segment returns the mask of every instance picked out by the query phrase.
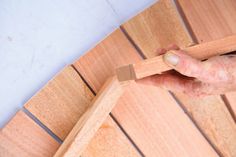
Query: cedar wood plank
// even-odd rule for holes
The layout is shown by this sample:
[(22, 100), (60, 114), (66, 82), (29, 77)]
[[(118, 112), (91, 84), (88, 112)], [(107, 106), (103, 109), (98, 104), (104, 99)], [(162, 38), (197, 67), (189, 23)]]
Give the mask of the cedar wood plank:
[[(188, 21), (191, 26), (194, 33), (199, 43), (205, 42), (225, 37), (236, 33), (236, 1), (232, 0), (223, 0), (225, 1), (217, 0), (213, 1), (209, 0), (201, 0), (197, 2), (193, 0), (178, 0), (179, 3)], [(226, 94), (226, 96), (230, 103), (231, 107), (231, 108), (235, 108), (236, 104), (234, 97), (236, 97), (236, 93), (229, 93), (231, 94)], [(234, 114), (235, 116), (236, 112), (234, 109)], [(204, 25), (201, 24), (204, 23)]]
[[(216, 153), (190, 120), (167, 92), (156, 88), (141, 86), (133, 83), (124, 94), (118, 102), (112, 113), (124, 129), (141, 150), (145, 156), (199, 156), (218, 156)], [(140, 56), (122, 32), (122, 31), (118, 29), (99, 44), (93, 49), (87, 53), (74, 63), (75, 66), (83, 77), (93, 89), (93, 90), (97, 92), (108, 77), (113, 75), (116, 67), (129, 63), (136, 62), (141, 60)]]
[[(177, 0), (177, 1), (193, 31), (196, 38), (199, 43), (202, 43), (221, 38), (231, 35), (236, 34), (236, 1), (232, 0), (223, 0), (225, 1), (217, 0), (201, 0), (197, 1), (191, 0)], [(236, 156), (236, 133), (235, 124), (228, 115), (229, 114), (228, 113), (224, 113), (228, 116), (224, 116), (229, 120), (225, 120), (225, 124), (224, 130), (220, 129), (218, 134), (226, 140), (219, 142), (221, 146), (220, 146), (225, 153), (222, 153), (226, 156)], [(232, 110), (234, 115), (236, 114), (235, 108), (236, 104), (235, 98), (236, 96), (235, 92), (228, 94), (226, 92), (226, 97)], [(222, 125), (223, 121), (216, 117), (215, 118), (215, 123), (219, 123), (219, 127)], [(222, 109), (222, 111), (227, 112), (223, 104), (222, 107), (218, 106), (219, 110)], [(227, 125), (232, 125), (231, 128)], [(222, 102), (219, 98), (218, 101)], [(221, 140), (216, 138), (214, 137), (217, 140)], [(213, 126), (216, 128), (218, 126)]]
[[(163, 59), (163, 55), (158, 55), (160, 56), (153, 57), (134, 64), (130, 64), (120, 67), (116, 69), (116, 73), (119, 80), (119, 81), (134, 80), (143, 78), (149, 76), (162, 73), (173, 69), (165, 63)], [(232, 52), (232, 51), (236, 51), (236, 35), (232, 35), (224, 38), (196, 45), (182, 49), (187, 52), (188, 52), (189, 55), (195, 58), (200, 60), (204, 60), (214, 56), (220, 55)]]
[[(27, 109), (35, 116), (46, 126), (61, 139), (64, 140), (64, 139), (82, 115), (87, 109), (89, 107), (94, 96), (93, 94), (74, 69), (70, 65), (64, 69), (57, 75), (43, 88), (25, 104), (25, 108)], [(117, 152), (116, 156), (123, 156), (127, 154), (131, 157), (132, 156), (139, 156), (138, 152), (135, 149), (128, 140), (120, 129), (116, 125), (109, 116), (106, 121), (106, 127), (102, 126), (99, 132), (101, 133), (97, 135), (96, 138), (92, 139), (92, 144), (88, 146), (94, 149), (89, 148), (85, 150), (85, 154), (93, 154), (94, 157), (98, 156), (104, 156), (102, 157), (110, 156), (111, 152)], [(98, 140), (104, 139), (104, 141), (98, 141), (104, 145), (98, 147), (94, 144)], [(116, 134), (116, 137), (112, 138), (98, 137), (101, 135), (111, 136)], [(103, 150), (108, 150), (110, 148), (110, 152), (106, 152)], [(111, 142), (114, 146), (110, 146)], [(96, 154), (92, 153), (96, 151)], [(108, 129), (103, 129), (107, 127)]]
[[(195, 44), (185, 26), (181, 20), (182, 20), (175, 7), (172, 0), (160, 0), (156, 4), (147, 9), (130, 20), (121, 26), (127, 31), (129, 35), (132, 39), (139, 47), (141, 51), (145, 54), (145, 56), (149, 58), (157, 55), (157, 47), (166, 47), (170, 44), (175, 43), (182, 47), (189, 46)], [(150, 40), (153, 41), (154, 42), (150, 42)]]
[(112, 78), (108, 78), (106, 82), (100, 90), (99, 92), (93, 100), (90, 107), (80, 118), (68, 135), (61, 146), (60, 147), (55, 154), (54, 157), (76, 157), (81, 155), (91, 140), (102, 124), (106, 119), (109, 115), (109, 114), (123, 93), (124, 89), (121, 84), (117, 79), (116, 77), (110, 77)]
[[(194, 120), (204, 133), (211, 142), (216, 148), (219, 152), (225, 155), (235, 154), (236, 134), (236, 130), (235, 125), (224, 103), (219, 96), (214, 96), (202, 99), (191, 98), (187, 97), (183, 94), (175, 93), (175, 95)], [(144, 32), (149, 26), (144, 24), (143, 27), (139, 27), (131, 29), (125, 29), (128, 34), (133, 38), (136, 36), (136, 38), (139, 38), (146, 33)], [(157, 21), (164, 21), (163, 24), (164, 26), (170, 20), (164, 16), (157, 17), (152, 17)], [(141, 16), (137, 16), (130, 21), (133, 23), (133, 27), (139, 26)], [(156, 41), (151, 38), (145, 44), (150, 45), (156, 44)], [(149, 53), (149, 49), (145, 48), (139, 48), (143, 50), (143, 54), (145, 55)], [(155, 49), (161, 48), (167, 45), (160, 45), (162, 46), (156, 45)], [(136, 42), (137, 47), (143, 47), (143, 45)], [(129, 23), (129, 21), (123, 25), (124, 29)], [(151, 29), (155, 32), (158, 27)], [(173, 34), (177, 30), (171, 29), (168, 31), (174, 31)], [(205, 25), (202, 22), (201, 25)], [(149, 18), (151, 17), (147, 17), (147, 19)], [(172, 28), (172, 26), (168, 28)], [(132, 30), (136, 30), (135, 32)], [(164, 38), (166, 38), (165, 36), (164, 34)], [(189, 45), (185, 45), (186, 47)], [(148, 55), (145, 57), (149, 57)], [(172, 36), (168, 37), (171, 38)]]
[(53, 139), (50, 135), (37, 124), (22, 111), (20, 111), (16, 113), (16, 114), (10, 121), (0, 132), (0, 156), (3, 157), (33, 157), (31, 156), (38, 157), (48, 157), (53, 156), (53, 155), (59, 146), (59, 143)]

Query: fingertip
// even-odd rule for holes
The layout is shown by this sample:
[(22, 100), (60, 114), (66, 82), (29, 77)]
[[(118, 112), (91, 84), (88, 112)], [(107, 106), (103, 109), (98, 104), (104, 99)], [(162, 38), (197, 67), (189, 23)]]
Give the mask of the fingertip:
[(168, 52), (164, 54), (163, 58), (166, 63), (171, 66), (175, 66), (179, 63), (180, 59), (180, 58), (176, 53), (176, 51), (172, 50), (168, 51)]

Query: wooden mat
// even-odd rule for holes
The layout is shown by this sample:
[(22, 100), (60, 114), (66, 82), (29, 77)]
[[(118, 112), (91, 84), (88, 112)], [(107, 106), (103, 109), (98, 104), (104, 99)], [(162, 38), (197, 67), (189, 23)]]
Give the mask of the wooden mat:
[[(27, 112), (20, 110), (0, 132), (0, 157), (17, 156), (37, 156), (49, 157), (53, 155), (78, 120), (89, 107), (94, 97), (98, 92), (108, 77), (114, 75), (116, 68), (123, 65), (137, 62), (145, 58), (150, 58), (157, 55), (157, 49), (164, 48), (170, 44), (175, 43), (182, 48), (228, 36), (236, 33), (236, 1), (230, 0), (175, 0), (161, 0), (146, 10), (125, 23), (119, 28), (71, 65), (67, 66), (50, 81), (34, 96), (24, 105)], [(132, 83), (129, 88), (118, 101), (114, 109), (100, 128), (82, 155), (84, 157), (136, 157), (143, 156), (154, 157), (158, 156), (163, 157), (175, 156), (188, 157), (201, 157), (205, 156), (210, 157), (222, 156), (227, 157), (236, 157), (236, 127), (235, 123), (236, 103), (236, 92), (228, 93), (224, 96), (211, 96), (204, 98), (194, 99), (179, 93), (172, 94), (162, 89)], [(54, 138), (50, 135), (48, 130), (54, 134)], [(40, 121), (41, 125), (36, 121)]]

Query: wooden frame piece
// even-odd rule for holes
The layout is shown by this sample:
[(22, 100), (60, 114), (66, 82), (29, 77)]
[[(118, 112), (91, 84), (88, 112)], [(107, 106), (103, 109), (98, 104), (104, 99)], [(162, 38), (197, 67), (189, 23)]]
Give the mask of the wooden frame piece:
[[(117, 76), (119, 81), (123, 81), (140, 79), (149, 76), (156, 74), (160, 74), (165, 71), (167, 71), (173, 69), (163, 62), (163, 55), (161, 55), (156, 57), (139, 62), (134, 64), (130, 64), (125, 66), (119, 67), (121, 68), (116, 69)], [(205, 43), (204, 43), (190, 47), (184, 49), (189, 55), (197, 59), (203, 60), (218, 55), (220, 55), (231, 52), (236, 50), (236, 35), (235, 35), (213, 41)]]
[(116, 77), (111, 77), (105, 83), (100, 91), (94, 99), (91, 104), (91, 107), (86, 111), (73, 128), (63, 143), (55, 154), (54, 157), (72, 157), (81, 155), (90, 141), (109, 114), (117, 102), (117, 101), (123, 93), (123, 88), (121, 84), (119, 82)]

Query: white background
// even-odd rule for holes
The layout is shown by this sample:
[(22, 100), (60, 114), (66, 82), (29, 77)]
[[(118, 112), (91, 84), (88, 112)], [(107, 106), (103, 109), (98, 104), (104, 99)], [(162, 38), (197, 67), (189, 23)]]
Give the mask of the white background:
[(30, 98), (41, 88), (58, 72), (66, 65), (71, 63), (86, 52), (89, 49), (114, 30), (122, 23), (146, 8), (155, 2), (155, 0), (0, 0), (0, 127), (3, 127), (6, 122), (23, 106), (26, 101)]

